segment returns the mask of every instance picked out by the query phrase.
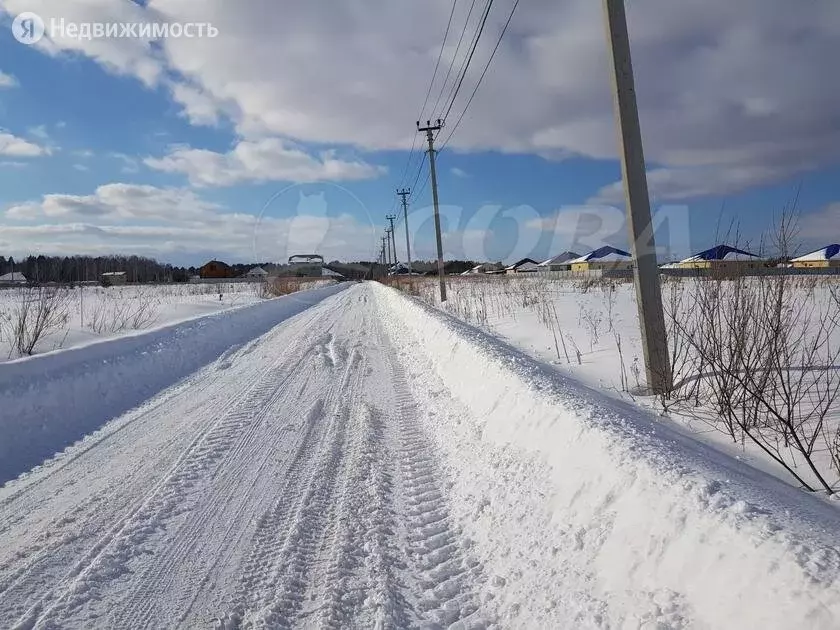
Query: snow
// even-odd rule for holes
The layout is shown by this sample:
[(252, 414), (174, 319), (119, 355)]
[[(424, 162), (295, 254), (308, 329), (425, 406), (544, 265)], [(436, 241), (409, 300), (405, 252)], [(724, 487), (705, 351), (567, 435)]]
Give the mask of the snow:
[[(8, 481), (102, 425), (199, 369), (271, 329), (283, 318), (290, 316), (344, 287), (334, 285), (326, 288), (303, 292), (241, 308), (189, 319), (151, 330), (0, 364), (0, 436), (0, 483)], [(201, 302), (175, 309), (181, 316), (203, 310)]]
[(571, 260), (570, 259), (569, 264), (589, 262), (591, 261), (604, 262), (625, 262), (631, 259), (631, 255), (625, 251), (609, 246), (605, 246), (587, 254)]
[[(52, 331), (39, 342), (35, 349), (36, 354), (75, 347), (144, 330), (150, 330), (209, 314), (259, 303), (263, 300), (260, 283), (236, 283), (220, 281), (219, 283), (114, 286), (110, 287), (86, 286), (68, 290), (67, 303), (68, 319), (66, 325)], [(0, 319), (21, 301), (24, 289), (2, 289), (0, 293)], [(0, 362), (18, 358), (12, 353), (9, 339), (0, 334)], [(314, 280), (309, 286), (313, 288), (325, 284)], [(132, 320), (138, 324), (138, 328), (132, 329)], [(115, 330), (126, 323), (126, 328)]]
[(800, 262), (821, 261), (830, 260), (836, 257), (839, 252), (840, 254), (840, 245), (836, 244), (831, 244), (824, 247), (804, 255), (792, 259), (792, 262)]
[(835, 508), (662, 424), (636, 406), (606, 397), (558, 373), (499, 340), (387, 289), (380, 289), (381, 297), (398, 316), (390, 334), (412, 358), (406, 370), (413, 382), (423, 381), (430, 416), (435, 417), (437, 444), (447, 455), (447, 468), (453, 477), (453, 505), (491, 582), (492, 607), (505, 627), (642, 628), (835, 628), (840, 622), (840, 564), (835, 548), (839, 516)]
[(6, 478), (29, 471), (0, 487), (0, 627), (33, 629), (114, 627), (219, 628), (295, 627), (422, 628), (836, 628), (840, 623), (840, 557), (835, 550), (840, 516), (834, 504), (798, 490), (664, 423), (630, 401), (609, 397), (490, 334), (378, 283), (356, 283), (308, 291), (128, 337), (0, 365), (0, 436)]
[[(636, 404), (659, 415), (660, 421), (688, 434), (789, 483), (796, 481), (755, 444), (734, 443), (730, 437), (712, 428), (708, 420), (716, 415), (711, 407), (675, 406), (665, 418), (655, 398), (630, 393), (644, 385), (644, 368), (635, 292), (632, 282), (611, 281), (586, 287), (587, 282), (518, 277), (490, 278), (450, 283), (448, 301), (444, 308), (447, 312), (473, 324), (535, 357), (553, 365), (554, 369), (599, 390), (605, 395)], [(806, 281), (797, 291), (812, 313), (831, 311), (831, 287), (827, 285), (812, 286)], [(666, 306), (683, 292), (692, 292), (693, 284), (663, 283), (663, 300)], [(815, 483), (815, 478), (802, 460), (791, 453), (789, 457), (798, 474), (810, 483)], [(426, 301), (439, 305), (435, 283), (428, 283), (419, 289)], [(831, 471), (828, 454), (818, 450), (813, 459), (825, 470)], [(840, 424), (840, 409), (834, 409), (827, 418), (828, 423)], [(829, 481), (840, 487), (840, 477), (835, 473)], [(556, 313), (557, 319), (553, 324), (547, 307)], [(835, 335), (831, 345), (840, 344), (840, 336)], [(626, 387), (622, 387), (622, 372), (626, 379)], [(683, 308), (691, 302), (683, 298)]]
[(726, 245), (718, 245), (681, 261), (681, 263), (701, 262), (712, 261), (747, 261), (759, 259), (757, 255)]

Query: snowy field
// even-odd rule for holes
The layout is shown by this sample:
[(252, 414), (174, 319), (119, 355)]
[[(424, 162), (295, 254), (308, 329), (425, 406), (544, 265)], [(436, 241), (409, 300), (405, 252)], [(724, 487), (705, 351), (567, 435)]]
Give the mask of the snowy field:
[[(25, 356), (78, 346), (92, 342), (151, 329), (208, 314), (257, 303), (267, 297), (262, 283), (220, 283), (114, 286), (110, 287), (88, 286), (73, 288), (0, 288), (0, 362)], [(22, 306), (30, 304), (25, 325), (31, 339), (32, 329), (43, 323), (46, 329), (34, 344), (30, 352), (22, 352), (17, 348), (15, 331), (22, 319)], [(331, 282), (327, 280), (306, 283), (305, 288), (313, 288)]]
[[(0, 422), (6, 483), (0, 489), (0, 628), (374, 628), (775, 629), (840, 627), (840, 513), (831, 501), (803, 491), (704, 443), (631, 400), (587, 386), (481, 328), (376, 283), (347, 283), (269, 300), (139, 335), (0, 365)], [(542, 324), (524, 305), (510, 329), (536, 332)], [(40, 452), (21, 456), (34, 444)]]
[[(553, 364), (558, 370), (611, 395), (651, 409), (664, 421), (799, 487), (829, 494), (840, 488), (840, 282), (830, 278), (746, 278), (718, 283), (697, 279), (670, 279), (663, 283), (663, 299), (674, 390), (664, 397), (641, 396), (640, 387), (645, 381), (635, 291), (631, 281), (572, 280), (525, 274), (518, 276), (459, 277), (449, 282), (445, 311), (506, 340), (534, 356)], [(425, 279), (397, 285), (429, 304), (440, 307), (437, 280)]]

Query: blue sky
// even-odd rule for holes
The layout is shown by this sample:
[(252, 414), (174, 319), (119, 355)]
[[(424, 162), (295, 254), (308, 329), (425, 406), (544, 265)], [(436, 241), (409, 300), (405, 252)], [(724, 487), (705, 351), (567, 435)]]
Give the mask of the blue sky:
[[(0, 0), (0, 243), (0, 254), (138, 253), (178, 264), (199, 264), (211, 256), (232, 261), (281, 260), (293, 253), (319, 251), (329, 258), (356, 259), (373, 256), (388, 214), (398, 208), (395, 188), (416, 183), (408, 220), (415, 256), (430, 258), (434, 254), (430, 190), (415, 148), (414, 123), (432, 77), (451, 3), (434, 0), (423, 14), (408, 1), (371, 0), (341, 9), (295, 0), (282, 6), (259, 2), (235, 9), (219, 0), (196, 6), (174, 0), (151, 0), (144, 5), (115, 1)], [(840, 31), (840, 4), (819, 0), (795, 11), (783, 0), (747, 0), (735, 8), (723, 0), (689, 1), (678, 11), (663, 0), (639, 0), (629, 11), (650, 185), (664, 257), (677, 257), (714, 245), (734, 221), (742, 243), (757, 245), (777, 215), (799, 190), (800, 248), (840, 241), (840, 120), (840, 87), (831, 81), (831, 43)], [(483, 259), (544, 258), (568, 248), (586, 250), (607, 244), (627, 247), (603, 34), (598, 3), (533, 1), (523, 4), (462, 124), (437, 160), (447, 256)], [(218, 38), (119, 39), (79, 40), (50, 33), (35, 45), (23, 45), (12, 36), (12, 18), (23, 10), (76, 22), (213, 22)], [(453, 119), (462, 111), (512, 3), (499, 2), (453, 111)], [(452, 35), (443, 51), (441, 69), (462, 56)], [(466, 24), (466, 8), (456, 2), (455, 31)], [(418, 24), (402, 37), (391, 31), (402, 22)], [(446, 93), (441, 70), (430, 94)], [(401, 225), (397, 242), (401, 258), (405, 242)], [(423, 118), (440, 114), (428, 106)]]

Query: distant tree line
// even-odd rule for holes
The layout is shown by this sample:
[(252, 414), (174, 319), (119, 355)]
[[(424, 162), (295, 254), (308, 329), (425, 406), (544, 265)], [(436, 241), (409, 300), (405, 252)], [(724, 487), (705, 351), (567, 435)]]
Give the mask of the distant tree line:
[[(104, 272), (125, 272), (128, 283), (188, 282), (191, 276), (199, 275), (199, 267), (181, 267), (163, 263), (148, 257), (112, 255), (104, 256), (88, 256), (84, 255), (60, 256), (31, 255), (18, 260), (0, 255), (0, 275), (15, 272), (22, 273), (31, 284), (92, 282), (99, 281)], [(296, 269), (286, 264), (265, 263), (229, 264), (231, 277), (242, 276), (255, 267), (260, 266), (272, 275), (294, 275)], [(365, 278), (378, 263), (367, 261), (342, 263), (336, 260), (324, 265), (350, 278)], [(461, 273), (474, 267), (477, 263), (470, 261), (454, 260), (445, 262), (445, 274)], [(413, 272), (424, 274), (437, 274), (437, 261), (412, 261)]]
[(161, 263), (151, 258), (135, 256), (59, 256), (31, 255), (18, 260), (0, 255), (0, 275), (15, 272), (22, 273), (30, 283), (38, 284), (49, 283), (73, 283), (100, 280), (101, 274), (108, 272), (126, 272), (128, 282), (140, 283), (159, 282), (186, 282), (192, 274), (197, 273), (196, 268), (185, 268)]

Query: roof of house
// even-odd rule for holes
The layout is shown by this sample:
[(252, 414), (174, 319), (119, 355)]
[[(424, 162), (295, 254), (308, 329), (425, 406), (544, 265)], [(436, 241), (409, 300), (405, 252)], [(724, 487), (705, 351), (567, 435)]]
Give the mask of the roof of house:
[(226, 267), (230, 267), (227, 263), (217, 260), (211, 260), (206, 263), (202, 266), (207, 266), (213, 264), (222, 266)]
[(0, 282), (26, 282), (26, 277), (22, 273), (18, 272), (12, 272), (0, 276)]
[(617, 262), (626, 261), (633, 257), (629, 253), (611, 246), (605, 246), (572, 260), (568, 263), (580, 263), (596, 261), (601, 262)]
[(258, 275), (263, 276), (268, 275), (268, 272), (261, 267), (258, 266), (253, 268), (247, 272), (247, 275)]
[(529, 263), (533, 265), (538, 265), (537, 262), (529, 258), (524, 258), (511, 265), (505, 268), (507, 270), (514, 270), (519, 268), (519, 267)]
[(798, 262), (817, 261), (830, 260), (836, 257), (840, 254), (840, 244), (831, 244), (797, 258), (792, 258), (792, 262)]
[(106, 272), (102, 273), (102, 276), (121, 276), (126, 275), (127, 272), (123, 271), (119, 271), (115, 272)]
[(726, 260), (730, 261), (737, 260), (747, 260), (760, 257), (756, 255), (740, 249), (725, 245), (718, 245), (714, 247), (682, 260), (681, 263), (708, 261), (717, 261)]
[(561, 264), (568, 263), (572, 260), (580, 257), (580, 254), (570, 251), (566, 251), (562, 253), (540, 263), (539, 264), (540, 267), (544, 267), (548, 266)]

